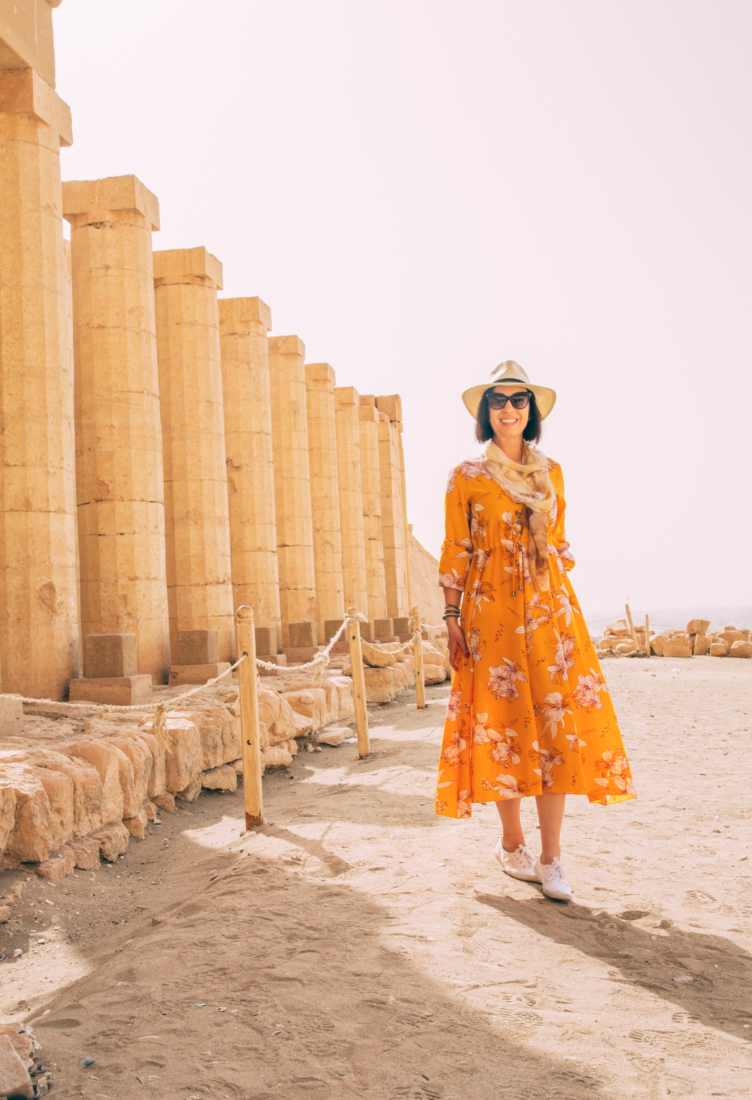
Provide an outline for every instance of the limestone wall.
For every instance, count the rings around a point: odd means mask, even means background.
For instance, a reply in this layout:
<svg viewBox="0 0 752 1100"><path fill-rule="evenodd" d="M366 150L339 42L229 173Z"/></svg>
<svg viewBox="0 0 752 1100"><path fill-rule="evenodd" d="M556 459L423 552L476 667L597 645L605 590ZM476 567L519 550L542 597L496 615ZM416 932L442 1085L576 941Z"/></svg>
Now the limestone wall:
<svg viewBox="0 0 752 1100"><path fill-rule="evenodd" d="M413 604L417 606L424 622L433 625L441 625L444 606L443 591L437 586L438 568L438 560L425 549L412 533L412 524L408 527L413 600Z"/></svg>

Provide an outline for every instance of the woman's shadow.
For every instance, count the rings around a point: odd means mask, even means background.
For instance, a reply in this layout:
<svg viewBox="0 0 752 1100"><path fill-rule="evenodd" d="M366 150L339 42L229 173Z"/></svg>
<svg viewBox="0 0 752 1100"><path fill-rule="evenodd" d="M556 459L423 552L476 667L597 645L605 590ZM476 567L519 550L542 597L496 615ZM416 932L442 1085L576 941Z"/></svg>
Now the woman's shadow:
<svg viewBox="0 0 752 1100"><path fill-rule="evenodd" d="M570 946L618 970L613 979L644 988L674 1004L680 1005L689 1016L704 1024L748 1041L752 1038L752 956L722 936L684 931L671 925L662 933L641 927L632 922L648 914L644 911L625 911L624 916L615 916L577 904L561 905L539 895L523 901L507 896L476 892L477 900L556 942Z"/></svg>

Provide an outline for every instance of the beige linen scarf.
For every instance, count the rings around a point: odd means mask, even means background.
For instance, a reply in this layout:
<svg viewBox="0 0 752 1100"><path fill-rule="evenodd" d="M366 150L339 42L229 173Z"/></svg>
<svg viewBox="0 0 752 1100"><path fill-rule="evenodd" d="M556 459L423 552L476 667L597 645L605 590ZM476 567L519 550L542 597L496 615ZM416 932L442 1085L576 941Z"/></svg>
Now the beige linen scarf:
<svg viewBox="0 0 752 1100"><path fill-rule="evenodd" d="M544 454L527 443L523 443L523 464L519 464L510 459L492 440L487 446L485 454L485 465L489 473L506 494L516 503L521 505L525 525L529 528L528 554L530 569L536 588L540 591L548 591L550 587L547 526L549 514L556 500L555 491L549 475L548 460Z"/></svg>

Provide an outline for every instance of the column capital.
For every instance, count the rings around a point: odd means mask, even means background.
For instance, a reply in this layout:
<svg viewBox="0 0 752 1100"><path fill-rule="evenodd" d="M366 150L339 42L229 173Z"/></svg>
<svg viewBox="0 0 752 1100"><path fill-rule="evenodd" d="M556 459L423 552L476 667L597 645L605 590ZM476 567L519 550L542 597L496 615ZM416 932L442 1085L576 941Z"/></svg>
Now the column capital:
<svg viewBox="0 0 752 1100"><path fill-rule="evenodd" d="M0 112L10 114L28 115L49 126L58 135L61 146L69 146L73 143L71 115L70 108L47 82L32 68L0 70Z"/></svg>
<svg viewBox="0 0 752 1100"><path fill-rule="evenodd" d="M63 217L72 224L78 226L95 222L113 220L113 216L135 213L145 218L151 230L156 231L160 228L158 199L133 174L88 181L66 181L62 183L63 205Z"/></svg>
<svg viewBox="0 0 752 1100"><path fill-rule="evenodd" d="M359 407L359 395L357 389L353 387L335 387L334 392L335 401L340 405L347 406L353 405Z"/></svg>
<svg viewBox="0 0 752 1100"><path fill-rule="evenodd" d="M156 251L153 255L155 288L165 284L195 283L208 286L221 291L223 284L223 271L221 262L204 247L193 248Z"/></svg>
<svg viewBox="0 0 752 1100"><path fill-rule="evenodd" d="M245 335L254 332L264 335L272 328L272 321L270 307L258 297L218 299L219 310L220 332L222 336L228 336L232 334Z"/></svg>
<svg viewBox="0 0 752 1100"><path fill-rule="evenodd" d="M375 400L377 408L388 416L389 420L395 422L402 422L402 413L401 398L399 394L384 396L377 396Z"/></svg>
<svg viewBox="0 0 752 1100"><path fill-rule="evenodd" d="M323 382L328 383L333 387L336 380L335 370L327 363L305 364L306 382Z"/></svg>
<svg viewBox="0 0 752 1100"><path fill-rule="evenodd" d="M295 335L269 337L269 351L280 355L294 355L305 356L305 344Z"/></svg>
<svg viewBox="0 0 752 1100"><path fill-rule="evenodd" d="M365 405L361 404L359 407L359 420L363 422L379 423L380 415L375 405Z"/></svg>

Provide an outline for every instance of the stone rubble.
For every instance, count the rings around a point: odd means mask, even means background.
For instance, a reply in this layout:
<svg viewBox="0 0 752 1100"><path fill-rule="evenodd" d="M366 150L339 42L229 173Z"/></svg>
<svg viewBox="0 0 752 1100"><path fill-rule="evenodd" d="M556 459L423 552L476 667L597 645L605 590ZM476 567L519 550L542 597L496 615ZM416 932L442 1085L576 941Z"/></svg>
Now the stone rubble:
<svg viewBox="0 0 752 1100"><path fill-rule="evenodd" d="M750 639L750 630L727 626L721 631L708 632L710 621L697 618L689 621L685 630L674 630L667 633L655 633L651 630L650 641L651 655L670 658L686 658L694 656L710 656L752 658L752 643ZM634 624L638 644L636 649L627 621L622 619L608 626L598 644L598 656L645 656L646 650L645 626Z"/></svg>

